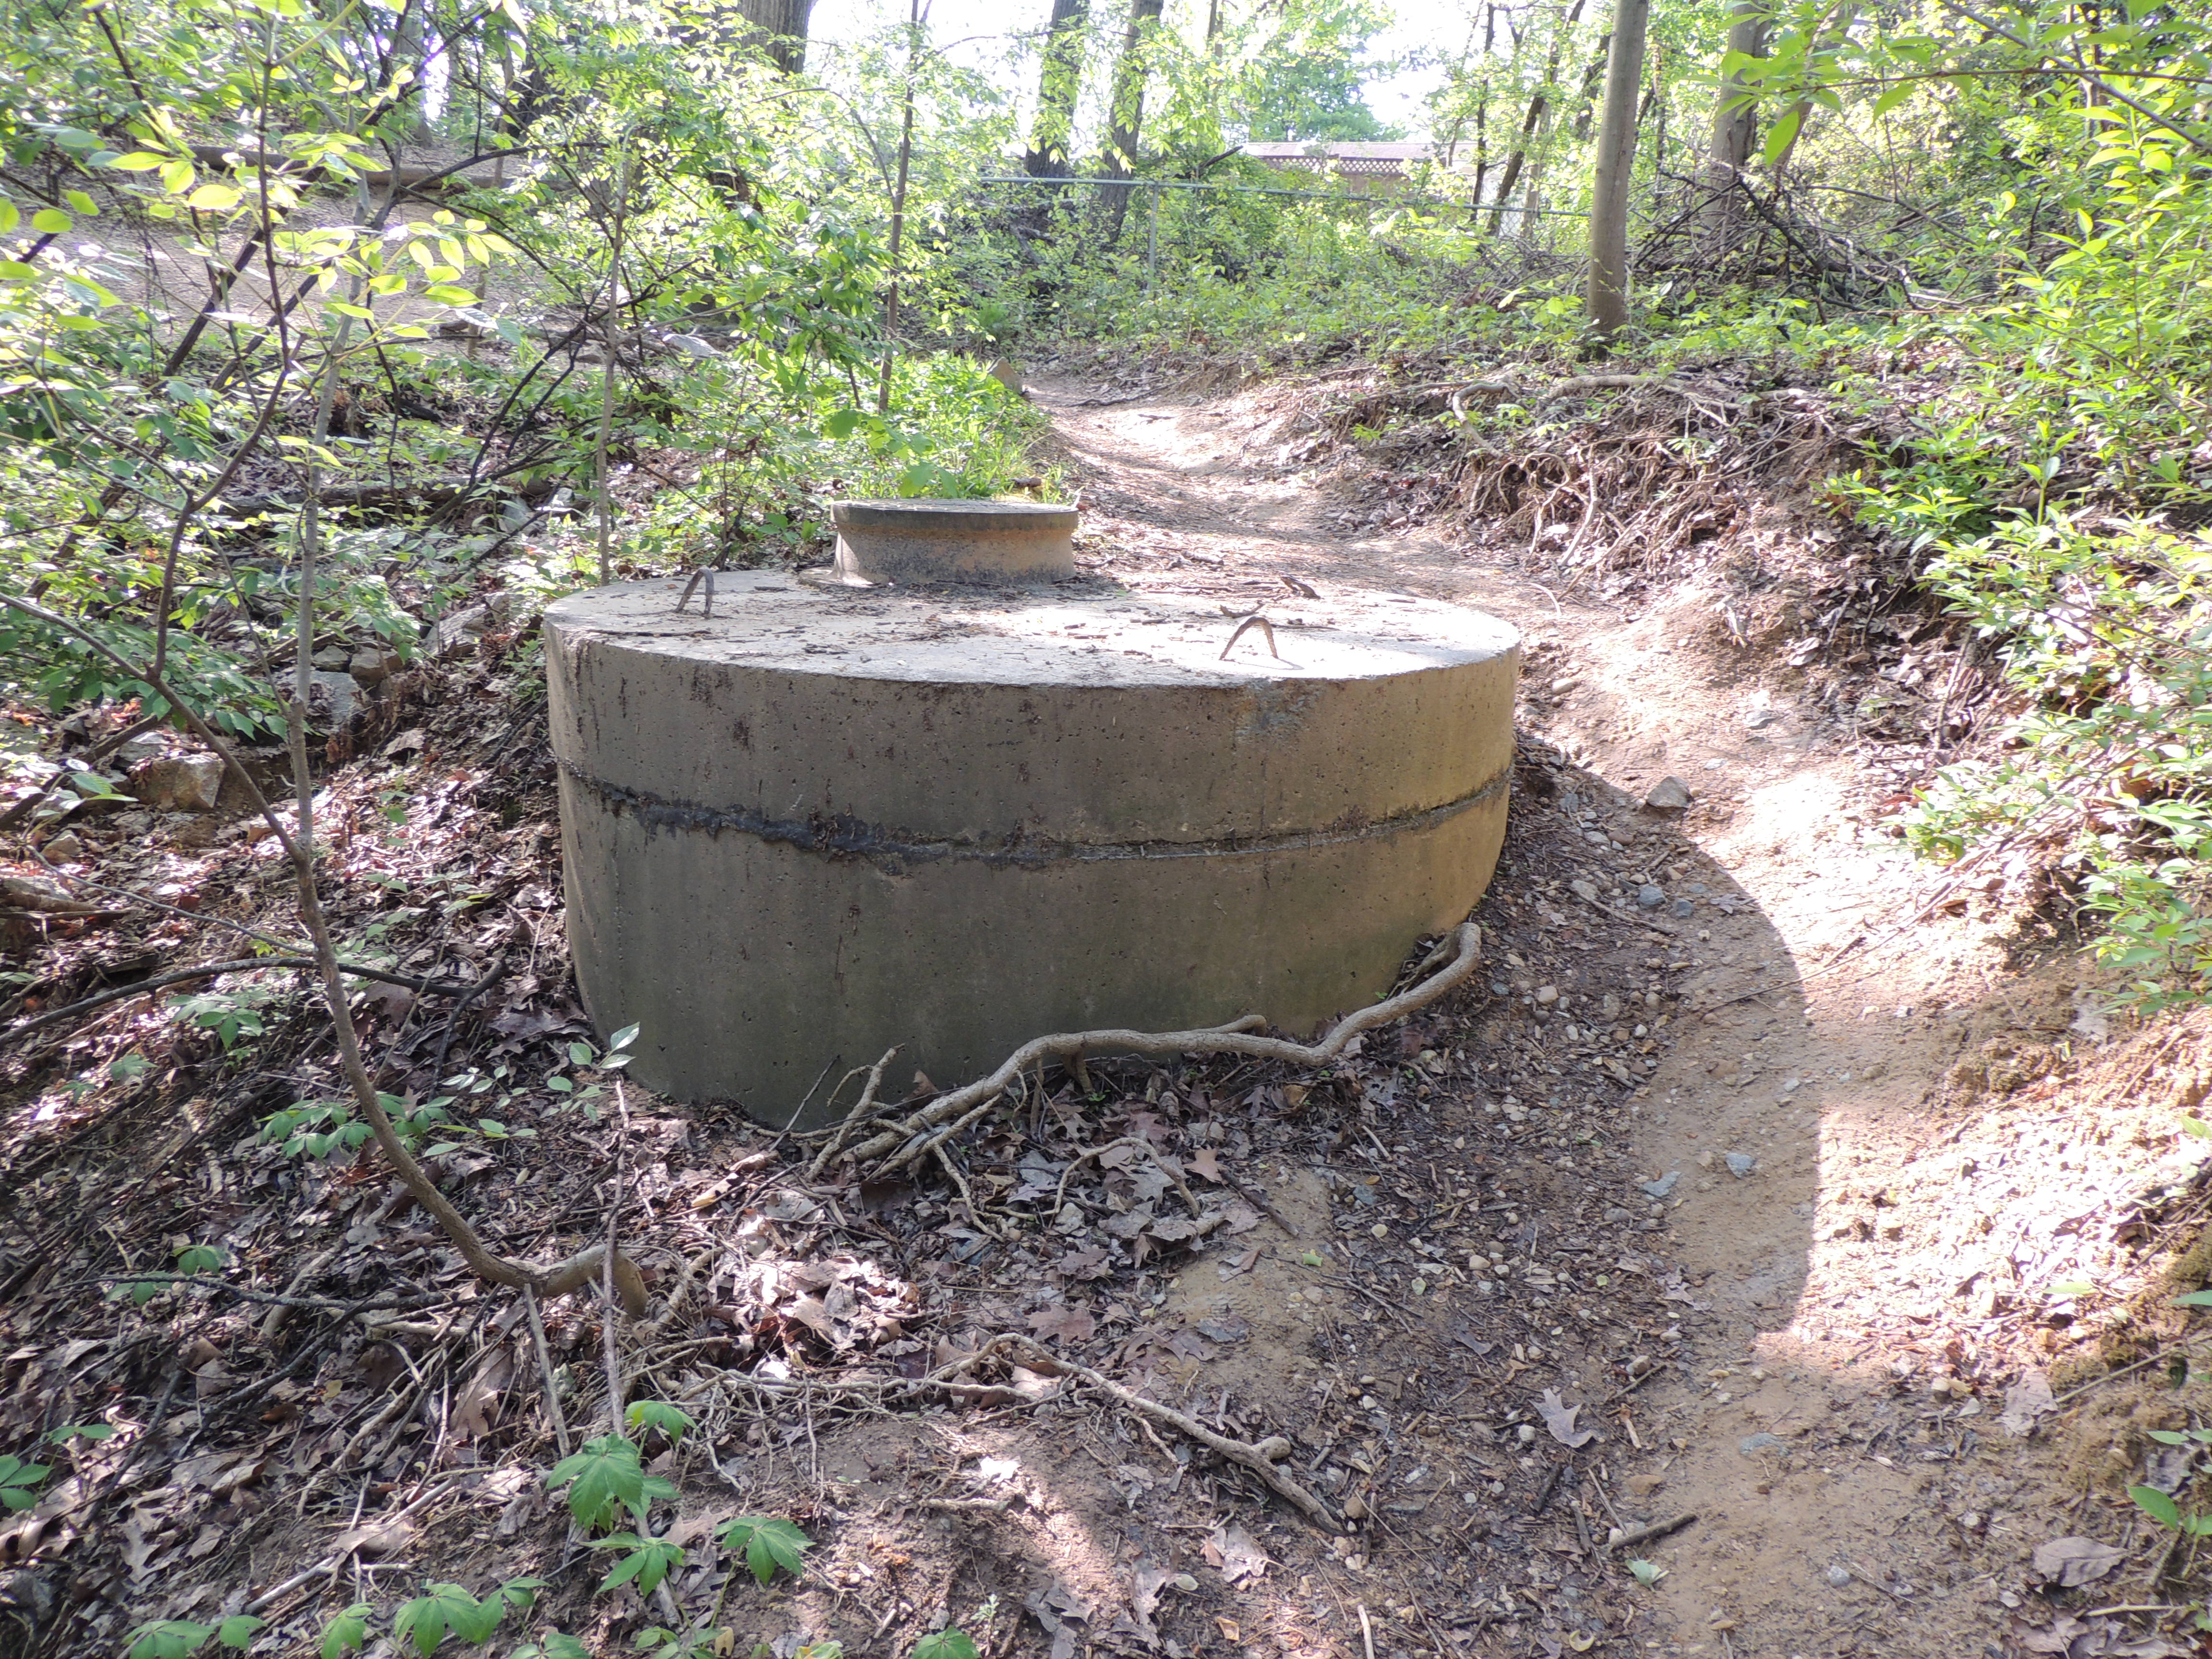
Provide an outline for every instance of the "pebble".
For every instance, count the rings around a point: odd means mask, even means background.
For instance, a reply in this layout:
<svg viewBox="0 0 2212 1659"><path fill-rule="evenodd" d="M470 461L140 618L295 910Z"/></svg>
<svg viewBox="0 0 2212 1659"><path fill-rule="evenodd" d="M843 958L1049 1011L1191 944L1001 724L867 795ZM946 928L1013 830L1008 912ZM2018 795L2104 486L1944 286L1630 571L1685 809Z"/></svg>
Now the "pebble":
<svg viewBox="0 0 2212 1659"><path fill-rule="evenodd" d="M1670 775L1662 779L1645 796L1644 804L1647 809L1660 812L1679 812L1686 809L1692 799L1691 791L1684 781Z"/></svg>
<svg viewBox="0 0 2212 1659"><path fill-rule="evenodd" d="M1747 1455L1767 1450L1785 1450L1788 1443L1781 1437L1768 1432L1759 1432L1746 1437L1740 1442L1740 1452Z"/></svg>
<svg viewBox="0 0 2212 1659"><path fill-rule="evenodd" d="M1753 1156L1739 1152L1729 1152L1725 1155L1725 1160L1730 1173L1739 1178L1748 1177L1757 1167L1757 1159Z"/></svg>
<svg viewBox="0 0 2212 1659"><path fill-rule="evenodd" d="M1559 993L1555 986L1547 984L1538 988L1534 994L1534 1000L1540 1006L1551 1006L1558 1001Z"/></svg>
<svg viewBox="0 0 2212 1659"><path fill-rule="evenodd" d="M1672 914L1678 918L1687 918L1694 915L1696 906L1687 898L1678 898L1673 902Z"/></svg>
<svg viewBox="0 0 2212 1659"><path fill-rule="evenodd" d="M1637 902L1639 908L1646 910L1658 908L1666 902L1666 896L1663 890L1656 884L1645 884L1639 887L1637 896Z"/></svg>
<svg viewBox="0 0 2212 1659"><path fill-rule="evenodd" d="M1826 1581L1833 1588L1841 1589L1851 1583L1851 1575L1848 1570L1840 1565L1831 1565L1826 1571Z"/></svg>
<svg viewBox="0 0 2212 1659"><path fill-rule="evenodd" d="M79 861L85 856L82 842L72 832L65 831L46 842L40 850L48 861L57 864L68 864Z"/></svg>
<svg viewBox="0 0 2212 1659"><path fill-rule="evenodd" d="M1525 1445L1533 1443L1536 1438L1536 1431L1533 1425L1522 1424L1516 1429L1516 1434L1520 1443Z"/></svg>
<svg viewBox="0 0 2212 1659"><path fill-rule="evenodd" d="M1587 902L1595 902L1598 898L1598 890L1595 884L1585 879L1577 879L1571 883L1571 890Z"/></svg>
<svg viewBox="0 0 2212 1659"><path fill-rule="evenodd" d="M1638 1183L1639 1189L1654 1199L1665 1199L1671 1194L1681 1178L1681 1172L1678 1170L1669 1172L1651 1182Z"/></svg>

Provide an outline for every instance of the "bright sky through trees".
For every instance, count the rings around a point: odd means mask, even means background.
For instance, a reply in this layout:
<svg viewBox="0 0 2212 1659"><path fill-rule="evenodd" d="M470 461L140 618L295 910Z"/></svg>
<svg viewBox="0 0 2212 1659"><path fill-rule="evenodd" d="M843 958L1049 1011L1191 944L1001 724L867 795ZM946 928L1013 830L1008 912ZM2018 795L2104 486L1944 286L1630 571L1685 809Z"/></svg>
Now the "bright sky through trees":
<svg viewBox="0 0 2212 1659"><path fill-rule="evenodd" d="M1380 121L1417 138L1425 135L1426 100L1443 77L1438 60L1463 45L1464 21L1455 9L1427 0L1390 0L1394 22L1373 41L1369 60L1383 67L1401 61L1406 66L1380 74L1365 88L1367 105ZM1024 35L1041 35L1049 12L1049 0L934 0L928 9L932 36L939 42L967 41L952 52L957 60L991 74L1026 104L1034 97L1034 71ZM817 41L845 41L907 14L903 0L820 0L812 15L811 34ZM1016 52L1024 66L1016 73L1007 70L1009 51Z"/></svg>

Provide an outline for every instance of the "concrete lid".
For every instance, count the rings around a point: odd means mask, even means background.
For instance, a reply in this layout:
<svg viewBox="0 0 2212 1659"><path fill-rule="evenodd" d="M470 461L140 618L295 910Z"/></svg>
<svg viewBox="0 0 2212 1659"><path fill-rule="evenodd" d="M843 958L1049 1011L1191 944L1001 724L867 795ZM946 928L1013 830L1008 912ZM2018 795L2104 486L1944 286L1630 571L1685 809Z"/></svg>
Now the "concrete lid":
<svg viewBox="0 0 2212 1659"><path fill-rule="evenodd" d="M1079 520L1077 508L1065 505L981 500L914 498L899 500L847 500L833 504L832 520L838 531L856 530L933 536L1044 531L1073 532Z"/></svg>
<svg viewBox="0 0 2212 1659"><path fill-rule="evenodd" d="M1224 661L1221 654L1243 618L1211 602L1108 589L852 588L775 572L721 573L712 619L674 610L684 585L678 577L624 584L569 596L547 610L546 628L564 639L590 635L605 645L700 664L774 667L787 674L946 685L1234 688L1277 683L1380 680L1490 660L1516 650L1519 635L1509 624L1481 612L1395 593L1348 592L1266 607L1273 641L1260 626L1246 628Z"/></svg>

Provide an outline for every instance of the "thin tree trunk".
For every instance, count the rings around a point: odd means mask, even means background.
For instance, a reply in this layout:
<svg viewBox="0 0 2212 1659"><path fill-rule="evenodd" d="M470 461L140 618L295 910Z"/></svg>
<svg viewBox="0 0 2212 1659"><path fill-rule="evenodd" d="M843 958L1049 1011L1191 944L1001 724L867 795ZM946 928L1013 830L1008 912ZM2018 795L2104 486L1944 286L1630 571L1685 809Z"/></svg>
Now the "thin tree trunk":
<svg viewBox="0 0 2212 1659"><path fill-rule="evenodd" d="M1731 108L1745 90L1741 69L1724 76L1717 94L1706 170L1707 200L1702 216L1705 243L1711 252L1723 253L1733 245L1741 226L1741 205L1735 182L1750 159L1756 138L1756 107L1747 102ZM1770 21L1767 0L1739 0L1726 39L1726 52L1755 58L1765 57Z"/></svg>
<svg viewBox="0 0 2212 1659"><path fill-rule="evenodd" d="M1502 173L1489 229L1490 234L1497 234L1502 227L1513 191L1523 169L1531 139L1539 131L1549 106L1549 93L1557 76L1567 33L1579 19L1586 0L1576 0L1553 36L1549 52L1543 82L1534 95L1521 129L1517 145L1509 155Z"/></svg>
<svg viewBox="0 0 2212 1659"><path fill-rule="evenodd" d="M915 84L924 43L922 22L924 0L910 0L909 54L902 98L902 129L893 198L888 254L889 277L885 290L884 319L884 343L878 391L878 413L889 411L896 349L896 333L900 307L899 264L902 253L914 125Z"/></svg>
<svg viewBox="0 0 2212 1659"><path fill-rule="evenodd" d="M1164 9L1164 0L1133 0L1127 30L1114 76L1109 136L1105 169L1108 178L1124 180L1131 176L1137 163L1141 138L1147 69L1146 56L1152 27L1158 25ZM1105 190L1107 222L1104 241L1109 247L1118 241L1133 186Z"/></svg>
<svg viewBox="0 0 2212 1659"><path fill-rule="evenodd" d="M1068 177L1069 148L1082 76L1085 34L1088 20L1088 0L1053 0L1040 79L1038 109L1024 166L1030 177Z"/></svg>
<svg viewBox="0 0 2212 1659"><path fill-rule="evenodd" d="M1601 338L1612 337L1628 319L1626 236L1629 199L1635 152L1635 125L1650 0L1616 0L1604 105L1598 140L1589 230L1590 258L1589 308L1592 325Z"/></svg>

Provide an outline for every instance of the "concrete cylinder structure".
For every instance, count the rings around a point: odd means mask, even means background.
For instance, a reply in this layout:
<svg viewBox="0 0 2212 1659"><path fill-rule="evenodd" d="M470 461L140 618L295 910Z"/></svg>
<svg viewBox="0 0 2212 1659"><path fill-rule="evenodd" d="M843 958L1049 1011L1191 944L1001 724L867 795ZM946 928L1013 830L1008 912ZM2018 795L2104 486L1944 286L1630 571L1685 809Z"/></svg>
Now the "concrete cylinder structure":
<svg viewBox="0 0 2212 1659"><path fill-rule="evenodd" d="M838 535L833 568L848 584L1037 583L1070 580L1076 574L1072 539L1079 518L1074 507L1021 502L917 498L895 501L848 500L833 505L833 523Z"/></svg>
<svg viewBox="0 0 2212 1659"><path fill-rule="evenodd" d="M584 1000L601 1032L638 1023L633 1077L678 1099L735 1099L763 1122L807 1126L823 1114L823 1074L900 1050L885 1091L902 1094L915 1070L948 1087L993 1066L1030 1036L1104 1026L1180 1030L1254 1013L1304 1033L1385 992L1416 938L1461 921L1487 885L1505 827L1518 635L1487 615L1396 595L1328 595L1245 628L1216 605L1118 591L858 588L774 573L726 574L713 619L676 611L680 580L649 580L572 596L544 617L553 750L559 763L568 931Z"/></svg>

